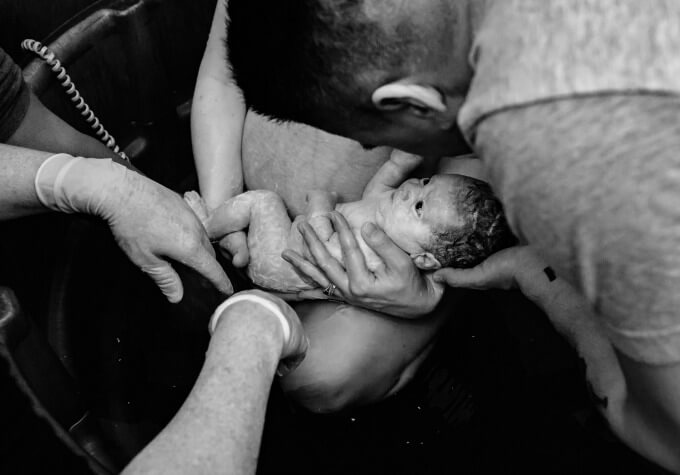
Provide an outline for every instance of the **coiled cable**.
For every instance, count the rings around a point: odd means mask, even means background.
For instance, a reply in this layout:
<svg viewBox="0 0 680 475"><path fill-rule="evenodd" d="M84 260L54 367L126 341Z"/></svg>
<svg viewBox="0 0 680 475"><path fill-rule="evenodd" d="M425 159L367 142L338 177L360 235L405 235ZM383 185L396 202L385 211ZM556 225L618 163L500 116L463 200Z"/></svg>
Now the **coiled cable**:
<svg viewBox="0 0 680 475"><path fill-rule="evenodd" d="M95 132L96 136L111 150L125 160L130 161L126 154L120 149L115 140L108 132L85 101L81 95L65 69L52 51L38 41L30 39L26 39L21 43L21 47L25 50L30 51L37 55L48 64L68 96L85 120Z"/></svg>

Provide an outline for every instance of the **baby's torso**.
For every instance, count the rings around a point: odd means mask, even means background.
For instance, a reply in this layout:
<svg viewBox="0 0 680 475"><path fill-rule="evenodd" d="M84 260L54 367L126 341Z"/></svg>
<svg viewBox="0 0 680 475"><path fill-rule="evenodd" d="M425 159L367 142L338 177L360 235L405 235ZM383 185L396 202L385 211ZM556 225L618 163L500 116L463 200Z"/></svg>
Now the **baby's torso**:
<svg viewBox="0 0 680 475"><path fill-rule="evenodd" d="M361 223L349 222L354 235L364 256L368 269L374 272L381 263L381 260L369 246L365 242L361 234ZM293 221L288 238L288 242L289 248L294 250L303 255L305 246L304 239L298 229L298 223L308 218L304 215L298 215ZM340 262L344 262L339 237L337 232L333 232L328 236L320 236L329 254Z"/></svg>

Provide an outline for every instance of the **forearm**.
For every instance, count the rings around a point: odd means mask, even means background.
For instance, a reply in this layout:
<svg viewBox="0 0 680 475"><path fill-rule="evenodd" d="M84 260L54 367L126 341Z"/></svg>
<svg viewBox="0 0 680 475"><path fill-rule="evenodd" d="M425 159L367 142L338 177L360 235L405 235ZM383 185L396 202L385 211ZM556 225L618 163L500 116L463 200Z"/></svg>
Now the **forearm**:
<svg viewBox="0 0 680 475"><path fill-rule="evenodd" d="M133 460L123 473L157 473L161 474L212 473L246 474L255 473L267 400L281 349L283 336L279 322L259 310L247 313L247 318L242 315L225 315L221 318L210 344L204 366L191 393L177 414L164 430Z"/></svg>
<svg viewBox="0 0 680 475"><path fill-rule="evenodd" d="M80 212L102 216L101 201L115 191L121 196L128 196L129 190L123 189L130 184L119 180L127 170L109 160L79 159L81 162L76 173L71 172L61 175L58 170L52 168L50 173L42 173L43 181L41 186L51 194L58 183L58 192L63 196L65 205L58 210L66 212ZM42 164L50 157L56 154L52 153L4 144L0 144L0 220L10 219L44 212L49 209L40 200L36 191L36 176ZM135 169L130 164L125 163L126 168ZM58 154L64 157L71 157L67 154Z"/></svg>
<svg viewBox="0 0 680 475"><path fill-rule="evenodd" d="M51 153L28 149L4 144L0 144L0 220L4 220L48 211L40 202L35 192L34 179L39 167L46 159L52 155Z"/></svg>
<svg viewBox="0 0 680 475"><path fill-rule="evenodd" d="M524 282L519 284L522 292L539 307L543 310L557 330L566 338L586 364L586 377L592 390L599 400L608 401L601 409L610 422L615 423L620 419L621 406L625 395L625 381L613 347L600 328L597 317L583 297L566 281L554 275L548 266L545 270L537 269L530 283Z"/></svg>
<svg viewBox="0 0 680 475"><path fill-rule="evenodd" d="M214 208L229 198L241 192L243 188L241 160L241 145L245 115L245 106L239 90L233 82L227 62L227 53L224 45L226 22L225 0L218 0L207 45L200 67L192 104L191 123L192 142L201 193L210 208Z"/></svg>
<svg viewBox="0 0 680 475"><path fill-rule="evenodd" d="M95 138L82 133L72 127L44 106L36 96L31 93L29 107L26 115L20 126L6 142L11 145L56 153L68 153L72 155L95 158L109 158L120 160L118 156L101 142Z"/></svg>
<svg viewBox="0 0 680 475"><path fill-rule="evenodd" d="M680 376L677 329L680 298L678 291L678 177L672 172L678 165L679 128L676 120L680 105L677 98L650 94L605 95L543 102L490 115L478 126L475 146L491 172L494 188L501 197L510 222L517 232L548 257L558 273L578 287L601 313L598 317L607 327L608 337L632 359L648 363L636 365L636 371L626 370L632 365L622 357L620 361L627 386L618 426L613 424L614 429L632 448L680 472L680 384L674 383Z"/></svg>

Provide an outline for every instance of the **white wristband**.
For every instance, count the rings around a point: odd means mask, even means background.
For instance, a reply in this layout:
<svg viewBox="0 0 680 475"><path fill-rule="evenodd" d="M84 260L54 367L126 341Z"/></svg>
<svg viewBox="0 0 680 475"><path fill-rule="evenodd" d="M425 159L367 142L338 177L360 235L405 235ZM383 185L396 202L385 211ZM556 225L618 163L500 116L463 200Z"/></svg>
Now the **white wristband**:
<svg viewBox="0 0 680 475"><path fill-rule="evenodd" d="M209 327L209 331L211 335L213 334L220 318L224 311L230 306L238 302L245 301L253 302L261 305L274 314L279 320L281 324L283 333L284 345L288 343L291 332L289 323L278 307L270 301L264 298L250 294L241 294L229 298L216 308L210 320Z"/></svg>
<svg viewBox="0 0 680 475"><path fill-rule="evenodd" d="M81 157L74 157L70 155L62 153L51 156L42 163L36 174L34 182L35 190L38 198L43 205L50 209L67 213L73 213L75 210L64 196L63 181L66 174L74 165L84 159Z"/></svg>

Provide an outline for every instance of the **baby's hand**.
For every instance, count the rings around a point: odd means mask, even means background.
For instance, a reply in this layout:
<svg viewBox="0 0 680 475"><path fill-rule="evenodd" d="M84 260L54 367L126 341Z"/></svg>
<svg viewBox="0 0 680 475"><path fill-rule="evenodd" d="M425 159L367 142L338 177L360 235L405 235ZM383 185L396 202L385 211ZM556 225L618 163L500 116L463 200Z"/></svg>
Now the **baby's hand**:
<svg viewBox="0 0 680 475"><path fill-rule="evenodd" d="M390 190L397 187L408 178L411 173L423 162L423 157L411 154L395 149L391 153L389 160L384 163L377 171L371 180L367 184L363 193L363 198L367 198L374 195Z"/></svg>

